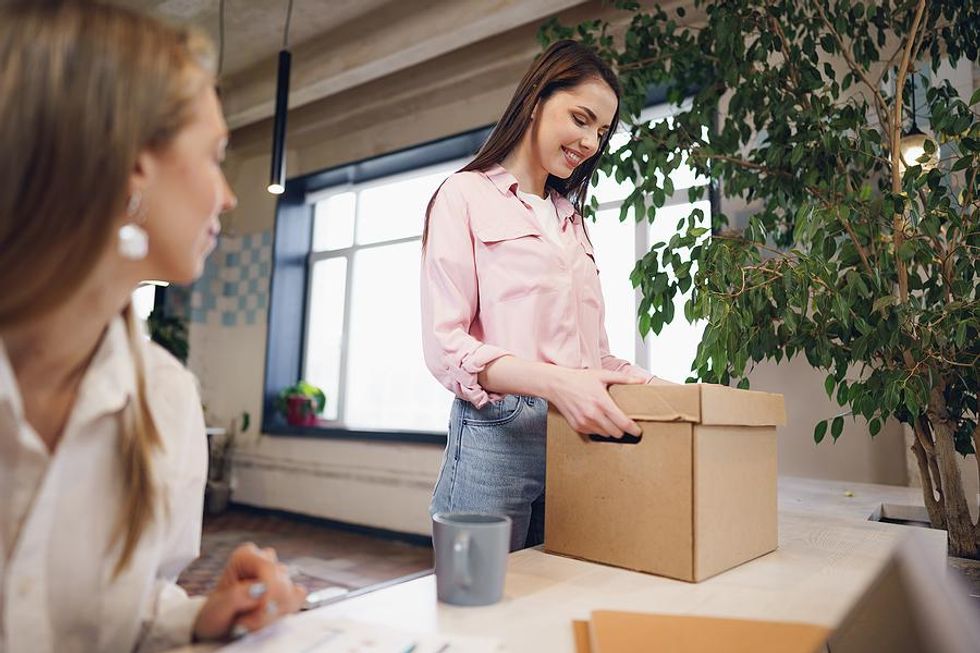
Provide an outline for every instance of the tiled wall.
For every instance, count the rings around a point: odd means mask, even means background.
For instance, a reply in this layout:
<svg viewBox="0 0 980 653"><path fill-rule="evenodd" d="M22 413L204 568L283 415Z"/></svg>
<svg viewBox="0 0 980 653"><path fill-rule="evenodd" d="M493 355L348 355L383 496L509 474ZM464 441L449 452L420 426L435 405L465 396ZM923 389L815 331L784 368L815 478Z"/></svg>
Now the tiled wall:
<svg viewBox="0 0 980 653"><path fill-rule="evenodd" d="M266 231L236 236L221 236L218 247L209 258L202 276L194 285L191 295L190 319L192 323L217 325L228 327L251 325L264 321L269 300L269 282L271 270L272 229Z"/></svg>

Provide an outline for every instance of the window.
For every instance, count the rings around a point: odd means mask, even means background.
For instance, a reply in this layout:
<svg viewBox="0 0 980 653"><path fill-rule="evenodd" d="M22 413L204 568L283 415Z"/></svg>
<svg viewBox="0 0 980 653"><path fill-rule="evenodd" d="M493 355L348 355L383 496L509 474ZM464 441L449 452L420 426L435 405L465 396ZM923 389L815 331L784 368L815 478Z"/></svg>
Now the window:
<svg viewBox="0 0 980 653"><path fill-rule="evenodd" d="M275 263L270 311L264 426L265 432L443 442L452 395L430 375L422 359L419 306L419 270L423 221L426 204L441 182L470 158L489 133L487 129L288 182L285 196L281 196L276 226ZM683 165L671 175L675 190L653 223L617 220L620 206L632 188L603 176L594 192L599 202L597 221L587 226L594 245L606 307L606 325L612 354L633 361L661 377L682 382L687 378L704 325L690 325L679 316L659 334L640 339L636 325L640 294L630 286L629 276L636 262L655 241L668 240L679 220L700 207L710 222L710 201L688 203L687 188L708 183ZM324 428L297 429L273 422L271 406L277 390L301 377L323 388L327 397ZM666 106L655 106L643 113L643 120L670 120ZM613 145L623 144L626 133L614 136ZM678 298L676 315L682 316L684 298Z"/></svg>
<svg viewBox="0 0 980 653"><path fill-rule="evenodd" d="M651 333L646 339L641 339L637 325L637 312L641 298L640 291L632 289L629 278L637 260L646 254L653 243L668 241L675 231L678 221L689 216L694 209L701 209L706 223L710 224L710 200L689 203L687 188L708 185L708 179L698 176L687 165L681 165L669 175L676 191L658 211L653 224L643 221L636 223L631 209L625 222L618 221L621 204L632 190L632 184L627 181L620 184L600 173L599 185L592 190L599 204L595 222L588 225L590 237L594 245L606 309L605 321L611 353L635 363L662 378L682 383L690 376L691 365L704 330L703 322L689 324L684 318L683 306L691 293L675 296L675 319L661 330L659 335ZM641 115L642 122L669 120L673 108L662 105L647 108ZM622 131L611 138L611 147L616 150L626 142L628 135ZM615 307L631 307L632 311L614 310Z"/></svg>
<svg viewBox="0 0 980 653"><path fill-rule="evenodd" d="M466 162L458 160L349 187L327 190L327 194L312 198L314 214L308 307L308 325L304 367L304 378L324 389L328 401L323 417L342 427L355 429L437 431L445 428L452 394L435 381L424 364L421 345L419 272L423 218L429 200L443 180Z"/></svg>

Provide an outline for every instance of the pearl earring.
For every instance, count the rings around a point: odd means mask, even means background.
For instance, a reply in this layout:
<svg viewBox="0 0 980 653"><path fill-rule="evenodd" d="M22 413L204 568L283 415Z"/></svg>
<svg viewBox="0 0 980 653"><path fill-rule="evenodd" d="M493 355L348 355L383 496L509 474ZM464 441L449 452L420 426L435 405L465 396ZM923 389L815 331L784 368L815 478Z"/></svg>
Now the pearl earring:
<svg viewBox="0 0 980 653"><path fill-rule="evenodd" d="M145 229L139 223L143 221L141 213L142 197L140 190L134 190L127 201L126 214L128 218L134 218L134 222L126 223L119 228L118 235L118 250L121 256L130 260L141 260L147 256L149 238Z"/></svg>

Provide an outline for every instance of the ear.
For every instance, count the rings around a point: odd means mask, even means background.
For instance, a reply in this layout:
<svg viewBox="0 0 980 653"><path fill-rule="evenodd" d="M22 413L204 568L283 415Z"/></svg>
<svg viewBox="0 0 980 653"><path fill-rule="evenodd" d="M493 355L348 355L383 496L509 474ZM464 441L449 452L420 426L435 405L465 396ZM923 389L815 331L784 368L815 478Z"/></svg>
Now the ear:
<svg viewBox="0 0 980 653"><path fill-rule="evenodd" d="M154 180L157 172L157 160L155 156L147 150L142 150L137 156L129 180L129 192L138 189L142 191L152 186Z"/></svg>

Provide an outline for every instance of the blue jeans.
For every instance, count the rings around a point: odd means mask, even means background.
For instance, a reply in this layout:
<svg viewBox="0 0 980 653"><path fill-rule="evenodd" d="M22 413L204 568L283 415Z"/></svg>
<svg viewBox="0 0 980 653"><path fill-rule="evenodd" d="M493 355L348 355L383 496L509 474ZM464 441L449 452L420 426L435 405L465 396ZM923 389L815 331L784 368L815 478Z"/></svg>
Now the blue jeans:
<svg viewBox="0 0 980 653"><path fill-rule="evenodd" d="M548 405L545 399L518 395L507 395L501 400L478 409L468 402L456 397L452 407L446 449L430 506L430 513L453 511L507 514L512 520L511 551L541 544L544 539L544 524L545 448Z"/></svg>

